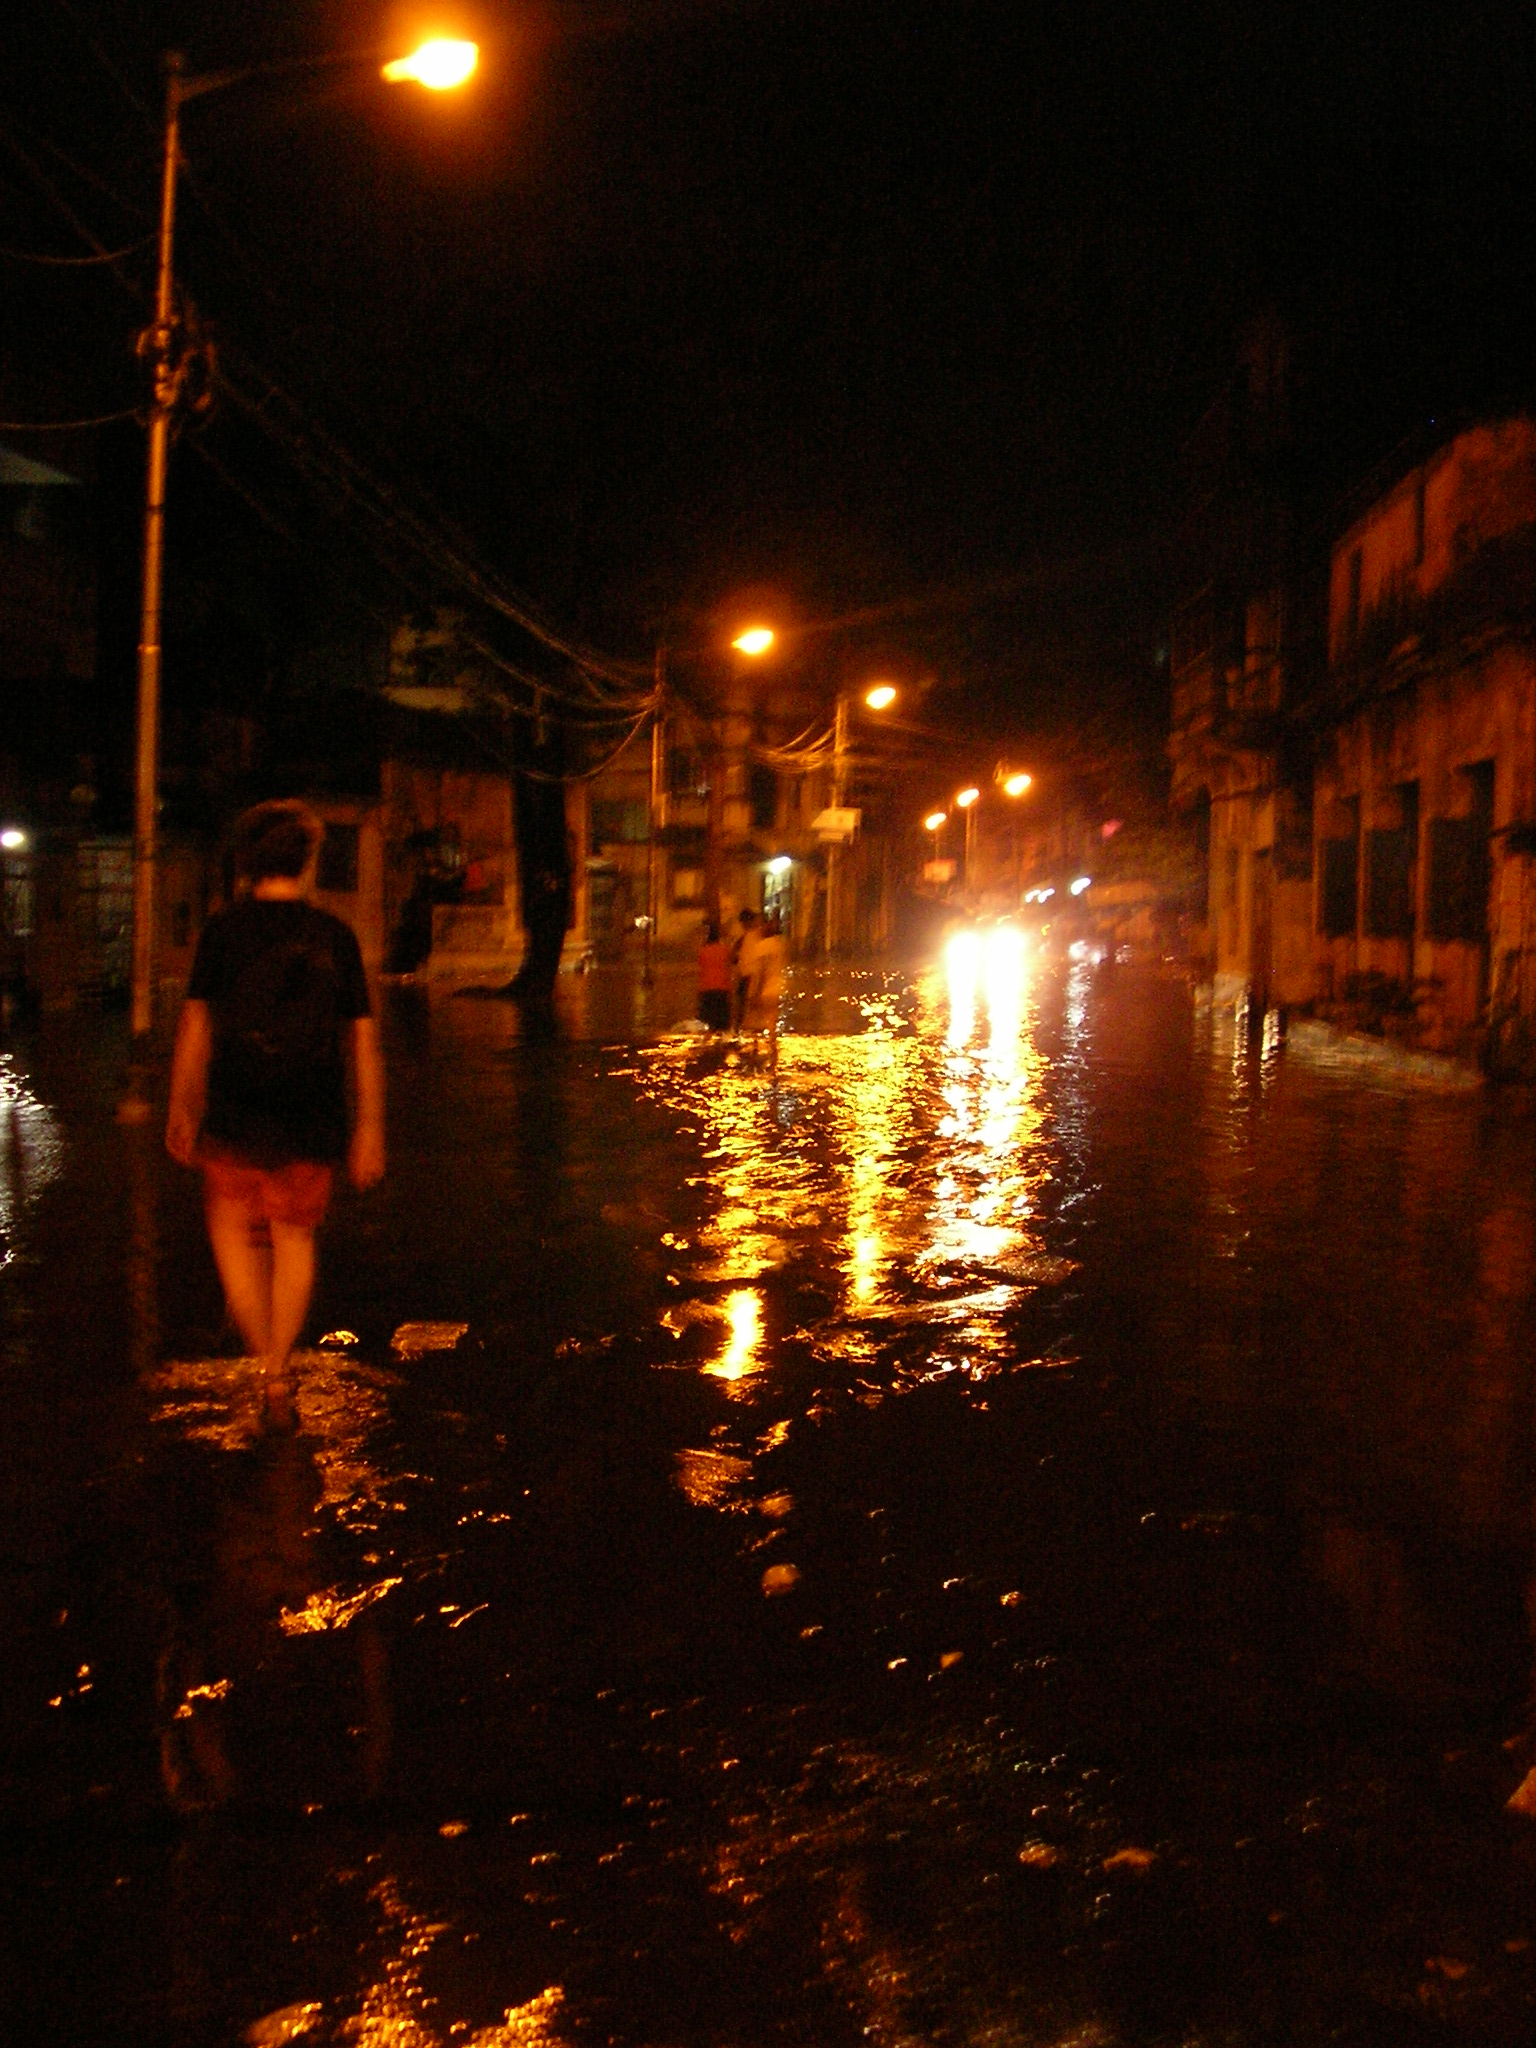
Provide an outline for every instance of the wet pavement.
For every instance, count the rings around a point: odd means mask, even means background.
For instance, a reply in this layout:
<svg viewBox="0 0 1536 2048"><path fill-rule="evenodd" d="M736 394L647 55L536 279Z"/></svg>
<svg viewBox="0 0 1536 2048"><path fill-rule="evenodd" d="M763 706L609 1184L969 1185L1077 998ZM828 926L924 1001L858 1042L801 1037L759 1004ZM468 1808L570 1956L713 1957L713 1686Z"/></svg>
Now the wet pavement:
<svg viewBox="0 0 1536 2048"><path fill-rule="evenodd" d="M1536 1120L1528 1104L1297 1035L1283 1050L1200 1007L1177 979L978 951L945 971L801 976L776 1076L657 1029L690 1007L679 978L645 1001L616 975L563 986L561 1035L526 1038L510 1005L394 991L387 1006L392 1162L384 1189L337 1205L299 1389L302 1435L265 1441L222 1317L191 1178L110 1117L123 1054L116 1026L60 1019L0 1050L0 1286L5 1662L0 1678L0 1958L10 2039L31 2043L698 2044L1522 2043L1536 2036L1536 1826L1505 1811L1523 1774L1532 1660Z"/></svg>

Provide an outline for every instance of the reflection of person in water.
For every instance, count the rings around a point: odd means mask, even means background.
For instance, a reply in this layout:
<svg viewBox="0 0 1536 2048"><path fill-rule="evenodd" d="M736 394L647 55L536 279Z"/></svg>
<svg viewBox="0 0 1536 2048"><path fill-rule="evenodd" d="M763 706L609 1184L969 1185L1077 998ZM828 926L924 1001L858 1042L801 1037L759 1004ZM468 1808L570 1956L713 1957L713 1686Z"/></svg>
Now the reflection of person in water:
<svg viewBox="0 0 1536 2048"><path fill-rule="evenodd" d="M320 1531L315 1524L324 1484L302 1438L276 1439L224 1466L238 1481L220 1509L210 1548L216 1571L204 1594L160 1656L161 1774L169 1798L183 1812L238 1797L296 1806L379 1794L390 1743L386 1653L372 1615L327 1589Z"/></svg>
<svg viewBox="0 0 1536 2048"><path fill-rule="evenodd" d="M349 926L303 900L319 838L314 819L298 804L267 804L246 815L241 826L242 865L252 884L250 896L210 918L199 943L175 1041L166 1143L174 1159L203 1168L207 1224L230 1315L262 1369L267 1420L280 1429L294 1424L288 1364L309 1306L315 1274L314 1233L329 1204L335 1165L345 1156L357 1187L370 1187L384 1172L383 1069L358 944ZM356 1086L356 1121L349 1140L345 1065L350 1052Z"/></svg>

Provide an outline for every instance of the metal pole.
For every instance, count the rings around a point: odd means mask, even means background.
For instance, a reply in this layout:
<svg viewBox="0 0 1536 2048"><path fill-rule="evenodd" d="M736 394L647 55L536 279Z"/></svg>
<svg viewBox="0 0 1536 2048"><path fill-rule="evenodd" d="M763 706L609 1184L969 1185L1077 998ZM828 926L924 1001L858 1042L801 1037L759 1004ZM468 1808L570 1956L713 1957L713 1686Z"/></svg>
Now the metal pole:
<svg viewBox="0 0 1536 2048"><path fill-rule="evenodd" d="M155 888L164 516L170 434L177 384L173 326L173 243L183 58L171 51L165 56L166 86L164 148L154 324L145 339L152 362L153 393L148 432L140 633L138 655L131 1004L131 1036L141 1045L151 1034L155 1019Z"/></svg>
<svg viewBox="0 0 1536 2048"><path fill-rule="evenodd" d="M973 887L973 880L976 814L979 807L978 803L973 803L966 809L965 820L966 825L964 847L964 886L968 897Z"/></svg>
<svg viewBox="0 0 1536 2048"><path fill-rule="evenodd" d="M843 806L845 760L847 749L847 693L838 693L835 706L833 748L832 808L839 811ZM829 958L835 951L838 933L837 901L838 887L838 841L833 839L828 842L827 863L827 902L825 924L825 951Z"/></svg>
<svg viewBox="0 0 1536 2048"><path fill-rule="evenodd" d="M654 697L651 738L649 825L647 852L647 908L642 985L649 988L654 982L654 943L658 912L658 836L661 820L664 748L665 649L658 644L654 666Z"/></svg>

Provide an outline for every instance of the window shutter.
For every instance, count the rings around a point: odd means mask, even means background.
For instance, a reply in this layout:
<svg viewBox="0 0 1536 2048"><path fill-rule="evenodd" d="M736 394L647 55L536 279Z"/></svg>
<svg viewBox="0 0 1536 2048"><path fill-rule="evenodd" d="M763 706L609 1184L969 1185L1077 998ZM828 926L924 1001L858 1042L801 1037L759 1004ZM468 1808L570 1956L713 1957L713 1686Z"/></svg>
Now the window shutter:
<svg viewBox="0 0 1536 2048"><path fill-rule="evenodd" d="M1332 938L1352 936L1357 929L1357 879L1358 857L1356 839L1325 839L1321 842L1322 860L1322 885L1320 907L1321 929L1324 936Z"/></svg>
<svg viewBox="0 0 1536 2048"><path fill-rule="evenodd" d="M1411 832L1401 828L1372 830L1368 836L1368 862L1366 916L1366 933L1370 937L1409 938L1413 931L1413 848Z"/></svg>

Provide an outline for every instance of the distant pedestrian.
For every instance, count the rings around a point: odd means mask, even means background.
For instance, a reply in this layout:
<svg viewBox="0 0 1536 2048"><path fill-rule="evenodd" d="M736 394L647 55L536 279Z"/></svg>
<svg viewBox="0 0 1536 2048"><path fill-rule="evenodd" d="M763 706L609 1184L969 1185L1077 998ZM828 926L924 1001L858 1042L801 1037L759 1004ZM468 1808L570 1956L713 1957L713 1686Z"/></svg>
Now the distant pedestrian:
<svg viewBox="0 0 1536 2048"><path fill-rule="evenodd" d="M744 907L739 914L740 933L732 950L735 972L735 1024L738 1032L744 1029L745 1015L755 971L759 940L757 912Z"/></svg>
<svg viewBox="0 0 1536 2048"><path fill-rule="evenodd" d="M744 1034L756 1038L766 1035L771 1065L777 1067L777 1023L783 983L783 942L777 913L766 919L754 948L752 979L743 1014L742 1029Z"/></svg>
<svg viewBox="0 0 1536 2048"><path fill-rule="evenodd" d="M698 956L698 1015L711 1031L728 1031L731 1026L731 993L733 968L730 949L722 938L718 923L709 922Z"/></svg>
<svg viewBox="0 0 1536 2048"><path fill-rule="evenodd" d="M175 1040L166 1143L174 1159L203 1169L208 1232L231 1316L261 1368L265 1419L278 1430L294 1426L288 1363L308 1310L315 1274L314 1234L329 1204L335 1166L346 1158L354 1185L365 1189L380 1180L385 1168L383 1067L357 940L346 923L304 900L320 837L319 821L301 804L273 802L246 814L237 827L237 862L251 893L211 918L199 942ZM357 1111L349 1137L345 1077L350 1055Z"/></svg>

